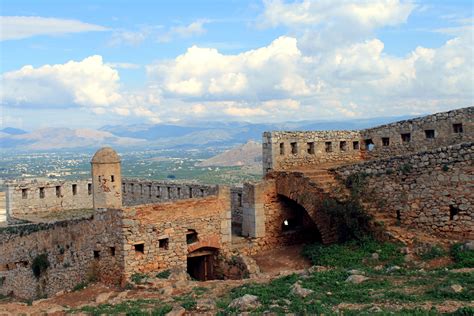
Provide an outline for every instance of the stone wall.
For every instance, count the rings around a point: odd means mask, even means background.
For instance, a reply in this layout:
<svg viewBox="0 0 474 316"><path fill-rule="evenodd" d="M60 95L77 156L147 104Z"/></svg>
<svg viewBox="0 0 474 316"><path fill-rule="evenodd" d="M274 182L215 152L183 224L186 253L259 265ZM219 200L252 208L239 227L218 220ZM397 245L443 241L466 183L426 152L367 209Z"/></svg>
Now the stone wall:
<svg viewBox="0 0 474 316"><path fill-rule="evenodd" d="M15 225L0 228L0 295L13 295L20 298L29 299L52 295L60 291L71 289L79 283L92 279L96 279L109 284L117 284L121 282L122 261L123 252L119 211L113 210L101 210L85 218L47 223L42 223ZM43 254L47 255L48 267L39 277L35 276L32 267L35 258Z"/></svg>
<svg viewBox="0 0 474 316"><path fill-rule="evenodd" d="M360 159L360 133L356 131L309 131L307 132L265 132L263 135L262 147L263 145L263 170L265 174L271 171L286 170L301 167L324 163L330 163L348 161L356 161Z"/></svg>
<svg viewBox="0 0 474 316"><path fill-rule="evenodd" d="M128 277L136 273L156 272L171 268L186 269L187 255L199 249L210 249L224 252L231 240L231 225L230 194L228 187L219 187L217 195L199 198L149 205L142 205L132 206L124 209L123 229L125 256L125 272Z"/></svg>
<svg viewBox="0 0 474 316"><path fill-rule="evenodd" d="M127 206L144 204L148 204L172 201L202 197L205 197L217 194L217 186L213 185L207 185L174 181L155 181L127 179L123 179L122 183L123 201L123 205Z"/></svg>
<svg viewBox="0 0 474 316"><path fill-rule="evenodd" d="M344 179L353 174L359 173L368 174L364 188L364 200L370 213L374 214L378 213L399 221L401 225L424 230L438 235L452 235L457 237L474 238L474 142L469 142L414 154L389 158L340 167L334 171L338 176Z"/></svg>
<svg viewBox="0 0 474 316"><path fill-rule="evenodd" d="M418 152L469 141L474 141L474 107L467 108L449 111L394 123L363 130L361 132L361 142L365 151L365 159L383 158L410 153ZM369 148L369 143L373 143Z"/></svg>
<svg viewBox="0 0 474 316"><path fill-rule="evenodd" d="M7 216L20 218L24 216L38 213L80 209L92 209L93 205L93 196L92 179L87 180L69 181L54 180L45 182L39 182L35 181L31 182L23 181L8 183L6 191L6 210ZM156 203L208 196L217 194L217 186L173 181L152 181L132 179L122 179L122 201L124 206Z"/></svg>
<svg viewBox="0 0 474 316"><path fill-rule="evenodd" d="M390 157L397 155L417 152L474 140L474 107L469 107L389 124L359 131L322 131L300 132L264 132L263 137L263 172L276 171L302 168L327 162L331 163L354 162L358 160L367 160Z"/></svg>
<svg viewBox="0 0 474 316"><path fill-rule="evenodd" d="M58 211L70 209L92 209L92 182L89 180L63 181L53 180L55 181L37 182L29 182L23 181L19 182L7 183L6 194L6 207L7 219L11 216L20 216L47 211Z"/></svg>

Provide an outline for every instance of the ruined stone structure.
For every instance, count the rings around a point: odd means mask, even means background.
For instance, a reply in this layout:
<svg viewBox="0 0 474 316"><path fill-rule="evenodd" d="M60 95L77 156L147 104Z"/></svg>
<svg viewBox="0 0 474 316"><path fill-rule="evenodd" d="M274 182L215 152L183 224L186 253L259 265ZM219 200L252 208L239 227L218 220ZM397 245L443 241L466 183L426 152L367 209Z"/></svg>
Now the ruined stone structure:
<svg viewBox="0 0 474 316"><path fill-rule="evenodd" d="M110 148L100 149L92 159L92 181L36 183L17 183L9 185L7 198L10 225L0 229L0 294L29 298L53 294L91 279L97 279L108 284L124 286L134 273L156 273L171 269L184 270L198 280L236 277L228 268L237 262L245 270L246 255L289 244L313 241L332 243L339 241L337 219L324 209L325 202L331 200L343 205L355 197L345 184L354 177L362 179L360 202L391 238L409 243L407 236L424 232L435 238L447 238L460 241L474 238L474 145L473 107L471 107L358 131L292 132L268 132L263 134L263 165L265 176L262 181L231 188L190 183L120 179L120 157ZM54 217L68 210L74 210L69 220Z"/></svg>

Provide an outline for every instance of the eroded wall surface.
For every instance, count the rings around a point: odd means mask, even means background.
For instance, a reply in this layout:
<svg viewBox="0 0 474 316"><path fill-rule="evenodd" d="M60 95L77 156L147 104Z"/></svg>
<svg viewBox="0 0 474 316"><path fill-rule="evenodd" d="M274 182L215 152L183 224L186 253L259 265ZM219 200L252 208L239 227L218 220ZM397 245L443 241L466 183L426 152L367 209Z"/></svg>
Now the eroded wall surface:
<svg viewBox="0 0 474 316"><path fill-rule="evenodd" d="M161 270L173 268L186 269L187 259L188 254L199 249L210 248L224 253L231 240L231 224L230 193L228 187L219 187L217 195L159 204L132 206L124 209L123 229L125 257L125 274L129 276L135 273L155 272Z"/></svg>
<svg viewBox="0 0 474 316"><path fill-rule="evenodd" d="M335 172L343 179L353 174L360 173L367 175L363 198L368 208L368 212L373 214L378 213L385 214L394 219L398 218L401 224L413 228L423 229L425 231L443 235L455 234L457 237L474 238L474 142L469 142L419 153L366 162L337 168Z"/></svg>
<svg viewBox="0 0 474 316"><path fill-rule="evenodd" d="M123 266L123 245L121 233L121 222L118 210L103 210L81 219L59 221L48 223L39 223L9 226L0 228L0 295L13 295L20 298L29 299L52 295L63 290L69 290L80 283L92 279L98 280L110 284L117 284L121 282ZM33 272L33 264L38 255L46 255L47 261L47 267L38 278Z"/></svg>

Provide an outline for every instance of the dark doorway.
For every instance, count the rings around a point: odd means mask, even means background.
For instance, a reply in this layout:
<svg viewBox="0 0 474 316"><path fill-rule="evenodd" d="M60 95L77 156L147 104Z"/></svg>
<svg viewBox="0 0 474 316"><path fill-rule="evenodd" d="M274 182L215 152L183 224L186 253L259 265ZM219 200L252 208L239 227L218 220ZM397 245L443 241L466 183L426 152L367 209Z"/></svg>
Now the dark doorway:
<svg viewBox="0 0 474 316"><path fill-rule="evenodd" d="M205 248L204 249L200 249L188 254L187 263L187 271L190 276L194 279L201 281L205 281L214 279L214 259L216 251L215 249Z"/></svg>

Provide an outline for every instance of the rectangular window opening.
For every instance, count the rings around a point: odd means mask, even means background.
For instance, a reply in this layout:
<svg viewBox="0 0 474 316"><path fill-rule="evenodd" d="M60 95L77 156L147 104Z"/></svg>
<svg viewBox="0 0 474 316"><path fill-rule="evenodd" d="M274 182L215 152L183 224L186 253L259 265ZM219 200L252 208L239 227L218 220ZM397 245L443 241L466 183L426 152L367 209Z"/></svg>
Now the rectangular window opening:
<svg viewBox="0 0 474 316"><path fill-rule="evenodd" d="M40 187L39 190L39 197L42 199L46 198L45 197L45 189L44 187Z"/></svg>
<svg viewBox="0 0 474 316"><path fill-rule="evenodd" d="M152 196L152 185L148 185L149 197L150 199Z"/></svg>
<svg viewBox="0 0 474 316"><path fill-rule="evenodd" d="M56 197L60 198L61 196L61 187L60 186L56 186Z"/></svg>
<svg viewBox="0 0 474 316"><path fill-rule="evenodd" d="M382 140L382 146L389 146L390 144L390 138L388 137L383 137Z"/></svg>
<svg viewBox="0 0 474 316"><path fill-rule="evenodd" d="M72 187L72 193L73 195L77 195L77 184L73 184Z"/></svg>
<svg viewBox="0 0 474 316"><path fill-rule="evenodd" d="M92 193L92 185L93 184L89 183L87 184L88 194L89 195L93 194Z"/></svg>
<svg viewBox="0 0 474 316"><path fill-rule="evenodd" d="M189 187L189 195L188 193L189 198L193 198L193 192L191 187Z"/></svg>
<svg viewBox="0 0 474 316"><path fill-rule="evenodd" d="M359 145L359 141L353 141L353 150L359 150L360 146Z"/></svg>
<svg viewBox="0 0 474 316"><path fill-rule="evenodd" d="M28 189L24 189L20 190L22 191L22 199L27 199L28 195Z"/></svg>
<svg viewBox="0 0 474 316"><path fill-rule="evenodd" d="M367 139L365 140L364 141L366 150L368 151L372 151L373 150L375 146L372 140L373 139Z"/></svg>
<svg viewBox="0 0 474 316"><path fill-rule="evenodd" d="M346 151L347 149L347 142L345 141L341 141L340 144L339 149L340 147L340 151Z"/></svg>
<svg viewBox="0 0 474 316"><path fill-rule="evenodd" d="M110 246L110 252L111 256L115 256L116 252L116 248L112 246L111 248Z"/></svg>
<svg viewBox="0 0 474 316"><path fill-rule="evenodd" d="M161 198L161 190L160 186L158 186L156 187L156 191L157 193L156 198L159 198L157 199Z"/></svg>
<svg viewBox="0 0 474 316"><path fill-rule="evenodd" d="M162 238L164 239L159 239L159 248L167 250L169 246L169 238Z"/></svg>
<svg viewBox="0 0 474 316"><path fill-rule="evenodd" d="M167 187L167 195L168 199L171 199L171 187Z"/></svg>
<svg viewBox="0 0 474 316"><path fill-rule="evenodd" d="M96 250L95 251L94 249L93 254L94 259L100 259L100 251Z"/></svg>
<svg viewBox="0 0 474 316"><path fill-rule="evenodd" d="M428 139L434 139L435 137L435 130L425 130L425 137Z"/></svg>
<svg viewBox="0 0 474 316"><path fill-rule="evenodd" d="M456 123L454 124L453 125L453 132L456 133L463 133L463 127L462 123Z"/></svg>
<svg viewBox="0 0 474 316"><path fill-rule="evenodd" d="M449 208L450 214L450 220L454 220L454 218L459 212L459 208L456 207L452 205L451 204Z"/></svg>
<svg viewBox="0 0 474 316"><path fill-rule="evenodd" d="M307 145L307 150L308 154L315 154L315 149L314 142L308 142Z"/></svg>
<svg viewBox="0 0 474 316"><path fill-rule="evenodd" d="M205 194L204 189L200 189L201 196L204 197Z"/></svg>
<svg viewBox="0 0 474 316"><path fill-rule="evenodd" d="M280 143L279 147L280 149L280 155L284 155L285 154L285 150L284 143Z"/></svg>
<svg viewBox="0 0 474 316"><path fill-rule="evenodd" d="M332 142L325 142L325 151L328 152L332 152Z"/></svg>
<svg viewBox="0 0 474 316"><path fill-rule="evenodd" d="M111 182L115 182L115 178L114 175L111 175Z"/></svg>
<svg viewBox="0 0 474 316"><path fill-rule="evenodd" d="M237 196L238 198L238 206L241 207L242 207L242 194L240 193L239 192Z"/></svg>
<svg viewBox="0 0 474 316"><path fill-rule="evenodd" d="M297 154L298 152L297 144L296 142L292 142L291 144L290 142L291 149L291 153L293 154Z"/></svg>
<svg viewBox="0 0 474 316"><path fill-rule="evenodd" d="M177 195L179 199L181 196L181 189L179 186L177 189Z"/></svg>
<svg viewBox="0 0 474 316"><path fill-rule="evenodd" d="M144 243L134 244L134 249L136 254L144 254Z"/></svg>
<svg viewBox="0 0 474 316"><path fill-rule="evenodd" d="M409 133L402 133L401 136L402 142L407 143L411 141L411 134Z"/></svg>

